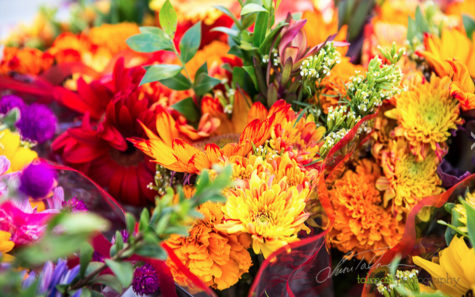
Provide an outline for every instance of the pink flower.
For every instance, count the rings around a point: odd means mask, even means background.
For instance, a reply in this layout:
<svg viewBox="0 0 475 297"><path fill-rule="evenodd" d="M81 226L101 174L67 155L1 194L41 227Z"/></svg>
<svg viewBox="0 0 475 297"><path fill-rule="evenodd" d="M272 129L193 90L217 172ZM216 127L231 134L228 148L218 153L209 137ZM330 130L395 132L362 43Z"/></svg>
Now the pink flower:
<svg viewBox="0 0 475 297"><path fill-rule="evenodd" d="M0 230L6 231L12 233L12 241L14 241L15 245L24 245L36 240L39 239L46 227L47 220L55 213L51 212L43 212L39 213L35 212L31 213L27 213L18 208L12 201L8 201L0 205Z"/></svg>

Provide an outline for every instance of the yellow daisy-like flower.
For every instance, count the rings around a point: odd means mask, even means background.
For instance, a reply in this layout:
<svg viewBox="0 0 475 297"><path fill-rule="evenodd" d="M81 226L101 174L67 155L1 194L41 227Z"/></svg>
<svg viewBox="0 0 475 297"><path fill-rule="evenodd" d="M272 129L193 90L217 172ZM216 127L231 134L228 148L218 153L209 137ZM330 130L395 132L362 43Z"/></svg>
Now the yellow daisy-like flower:
<svg viewBox="0 0 475 297"><path fill-rule="evenodd" d="M392 144L392 150L382 152L381 164L385 176L379 178L376 185L379 190L385 191L384 198L384 204L386 205L393 199L393 207L397 213L398 220L403 219L402 214L410 211L422 198L433 195L439 194L444 190L440 187L441 181L437 174L438 159L433 151L429 152L425 158L419 161L416 156L410 153L405 149L406 145L404 142L397 142Z"/></svg>
<svg viewBox="0 0 475 297"><path fill-rule="evenodd" d="M13 132L7 129L0 131L0 155L5 155L10 162L10 168L6 173L14 172L21 170L26 166L32 162L37 157L37 153L22 145L20 135L19 133Z"/></svg>
<svg viewBox="0 0 475 297"><path fill-rule="evenodd" d="M261 178L255 170L251 176L249 183L249 187L231 190L227 192L227 201L223 209L226 218L223 224L219 226L220 229L229 233L244 232L250 234L252 239L252 246L255 253L261 253L266 257L279 248L291 242L298 240L297 233L301 230L305 228L304 223L309 214L304 211L309 193L309 188L299 189L299 186L289 186L286 176L277 182L274 175L266 178Z"/></svg>
<svg viewBox="0 0 475 297"><path fill-rule="evenodd" d="M411 146L421 148L425 145L429 145L434 151L438 150L438 144L444 143L450 135L449 129L456 129L458 124L462 121L459 116L459 109L457 100L451 97L450 90L451 81L448 77L440 78L433 75L431 79L430 83L416 84L412 84L408 92L404 92L396 98L396 108L384 113L390 118L396 119L400 125L394 130L395 136L402 136L406 138Z"/></svg>
<svg viewBox="0 0 475 297"><path fill-rule="evenodd" d="M12 235L8 232L4 231L0 231L0 252L2 256L2 261L8 262L12 260L14 258L10 255L6 253L10 252L13 248L14 246L14 242L10 240Z"/></svg>
<svg viewBox="0 0 475 297"><path fill-rule="evenodd" d="M468 248L465 242L462 238L454 237L448 247L439 252L439 263L432 262L424 259L419 256L413 257L413 262L425 270L431 275L434 286L445 294L454 297L468 296L467 294L471 291L475 291L475 266L472 264L475 263L475 252L473 248Z"/></svg>

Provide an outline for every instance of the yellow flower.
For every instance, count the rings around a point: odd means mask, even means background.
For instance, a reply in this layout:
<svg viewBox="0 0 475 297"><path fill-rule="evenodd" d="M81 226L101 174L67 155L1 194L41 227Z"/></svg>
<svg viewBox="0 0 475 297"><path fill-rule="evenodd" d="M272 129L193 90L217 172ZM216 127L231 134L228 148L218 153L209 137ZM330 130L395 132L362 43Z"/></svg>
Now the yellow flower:
<svg viewBox="0 0 475 297"><path fill-rule="evenodd" d="M198 221L194 224L187 237L181 237L177 235L172 235L167 243L174 251L177 256L189 269L209 286L222 290L226 289L238 282L243 273L247 272L252 263L248 249L250 245L250 240L248 235L243 233L231 234L223 233L216 229L216 224L223 222L223 214L220 204L207 202L200 206L200 212L204 215L204 219ZM170 267L176 281L182 285L190 285L189 280L175 265L172 260L168 260L166 264Z"/></svg>
<svg viewBox="0 0 475 297"><path fill-rule="evenodd" d="M213 6L221 5L229 9L231 9L236 0L202 0L198 1L194 0L171 0L171 4L177 11L178 16L180 20L203 21L207 25L211 25L223 14L218 10ZM149 5L151 9L158 12L165 2L165 0L152 0Z"/></svg>
<svg viewBox="0 0 475 297"><path fill-rule="evenodd" d="M379 178L376 185L379 190L385 191L384 198L385 207L393 199L393 207L399 220L403 219L403 214L409 212L422 198L433 195L439 194L444 190L440 187L441 181L437 174L437 167L439 162L434 152L430 151L424 159L419 161L417 157L407 151L405 142L400 141L391 144L390 149L382 152L381 157L381 164L385 176Z"/></svg>
<svg viewBox="0 0 475 297"><path fill-rule="evenodd" d="M126 43L127 38L135 34L140 33L138 26L134 23L122 22L124 23L112 24L103 24L97 27L93 27L89 32L89 38L92 43L100 47L106 48L113 54L129 49Z"/></svg>
<svg viewBox="0 0 475 297"><path fill-rule="evenodd" d="M12 260L14 258L6 253L10 252L13 248L14 246L14 242L10 240L12 235L8 232L4 231L0 231L0 252L2 255L2 260L8 262Z"/></svg>
<svg viewBox="0 0 475 297"><path fill-rule="evenodd" d="M472 77L475 77L475 39L470 40L470 39L463 30L450 29L446 29L442 31L440 39L438 36L428 34L424 36L424 41L425 51L418 52L434 69L437 73L450 71L450 65L449 65L443 61L455 59L466 65Z"/></svg>
<svg viewBox="0 0 475 297"><path fill-rule="evenodd" d="M35 159L37 156L36 152L32 151L27 147L23 146L21 142L20 135L7 129L0 131L0 155L5 155L10 162L10 168L6 173L14 172L21 170Z"/></svg>
<svg viewBox="0 0 475 297"><path fill-rule="evenodd" d="M459 297L463 296L471 291L475 291L475 266L472 264L475 263L475 252L473 248L468 248L465 242L462 238L454 237L448 247L439 252L439 263L435 263L424 259L418 256L414 257L412 262L425 270L431 275L434 286L445 294L454 297Z"/></svg>
<svg viewBox="0 0 475 297"><path fill-rule="evenodd" d="M458 124L462 121L459 116L459 112L458 101L452 98L450 94L450 89L451 81L448 77L440 78L433 75L430 82L426 82L422 84L413 83L407 92L404 92L395 99L396 108L384 113L390 118L396 119L399 125L394 131L396 136L402 136L406 138L411 146L423 150L424 145L429 145L435 151L439 150L438 145L445 142L450 135L449 129L456 129Z"/></svg>
<svg viewBox="0 0 475 297"><path fill-rule="evenodd" d="M287 181L287 177L283 177L281 180L275 181L275 176L271 176L266 178L261 178L255 170L250 178L248 187L234 189L227 192L227 201L223 209L225 216L225 222L219 226L220 229L229 233L244 232L250 234L252 239L252 246L255 253L261 253L266 257L279 248L291 242L298 240L297 233L301 230L305 228L304 223L309 215L304 211L309 193L309 188L299 189L299 186L290 186Z"/></svg>

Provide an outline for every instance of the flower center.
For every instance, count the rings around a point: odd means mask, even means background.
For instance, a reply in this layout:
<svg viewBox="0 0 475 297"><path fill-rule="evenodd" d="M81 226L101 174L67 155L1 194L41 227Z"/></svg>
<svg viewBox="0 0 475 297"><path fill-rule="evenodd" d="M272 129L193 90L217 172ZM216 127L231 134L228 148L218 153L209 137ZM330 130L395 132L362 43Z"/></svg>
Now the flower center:
<svg viewBox="0 0 475 297"><path fill-rule="evenodd" d="M127 148L125 151L121 151L114 149L110 150L110 154L113 160L114 160L119 164L123 166L131 166L136 165L140 163L144 160L144 156L142 152L139 150L137 150L131 142L127 141Z"/></svg>

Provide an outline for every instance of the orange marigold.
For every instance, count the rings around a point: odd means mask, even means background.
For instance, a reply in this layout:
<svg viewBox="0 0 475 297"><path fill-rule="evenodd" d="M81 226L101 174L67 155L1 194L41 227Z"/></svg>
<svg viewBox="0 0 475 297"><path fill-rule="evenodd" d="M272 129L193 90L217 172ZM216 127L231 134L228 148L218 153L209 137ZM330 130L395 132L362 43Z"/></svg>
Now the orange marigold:
<svg viewBox="0 0 475 297"><path fill-rule="evenodd" d="M369 261L382 254L389 248L395 245L400 239L404 229L403 224L397 221L388 210L381 205L381 197L380 193L375 186L376 179L380 176L380 169L376 164L368 160L362 160L357 167L355 171L351 170L347 170L341 179L337 179L329 192L330 198L335 212L335 222L333 227L329 234L329 238L331 243L340 250L346 253L349 252L348 256Z"/></svg>
<svg viewBox="0 0 475 297"><path fill-rule="evenodd" d="M251 256L247 250L250 246L251 241L248 235L243 233L229 234L223 233L217 230L214 226L223 222L223 213L219 204L208 202L200 206L200 212L204 215L204 219L200 220L193 225L188 237L181 237L173 234L167 243L173 250L182 263L209 286L221 290L228 288L238 282L243 273L246 273L252 264ZM189 285L188 280L175 265L172 261L168 260L167 263L171 269L176 282L182 285Z"/></svg>
<svg viewBox="0 0 475 297"><path fill-rule="evenodd" d="M0 54L0 74L7 74L10 72L15 72L19 73L24 74L36 75L49 68L53 63L53 58L50 54L42 52L43 51L33 48L25 48L5 47L2 54Z"/></svg>

